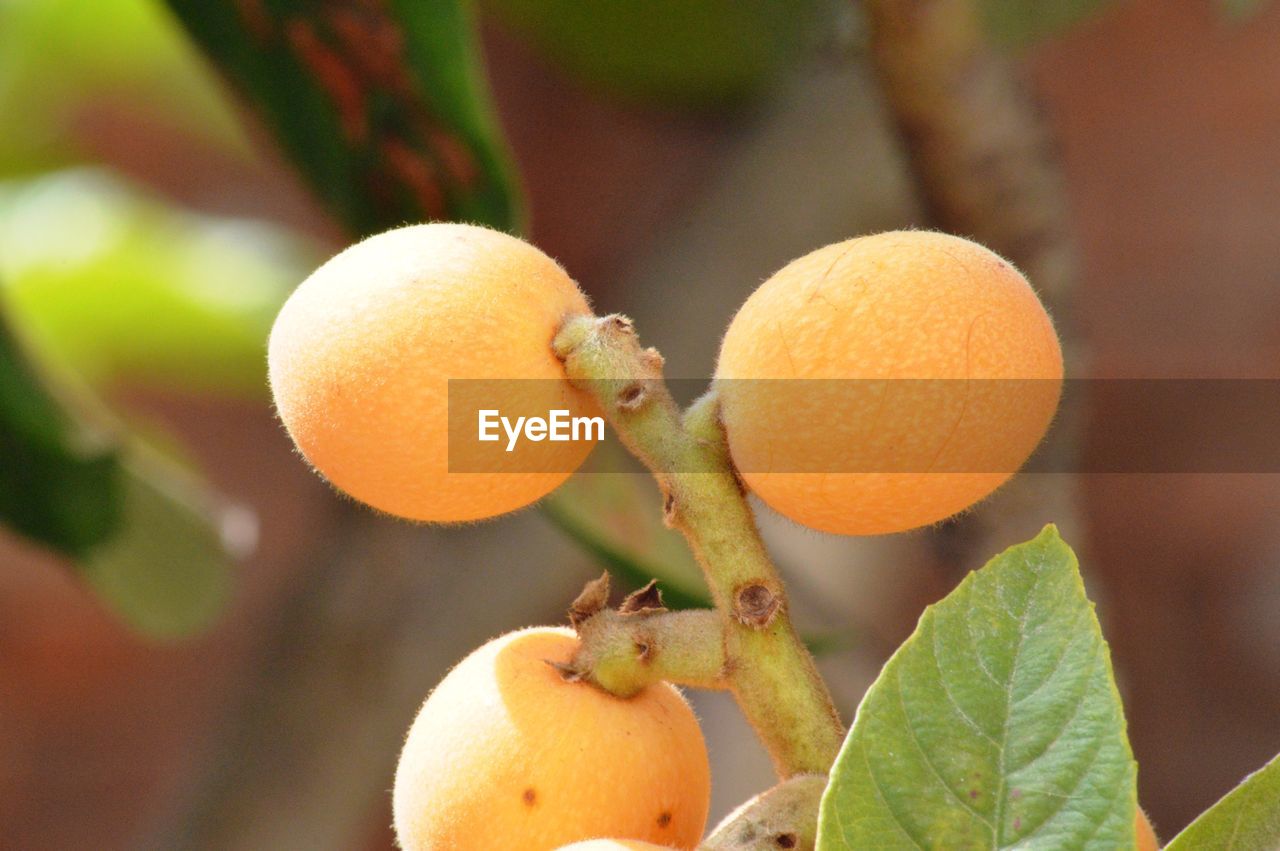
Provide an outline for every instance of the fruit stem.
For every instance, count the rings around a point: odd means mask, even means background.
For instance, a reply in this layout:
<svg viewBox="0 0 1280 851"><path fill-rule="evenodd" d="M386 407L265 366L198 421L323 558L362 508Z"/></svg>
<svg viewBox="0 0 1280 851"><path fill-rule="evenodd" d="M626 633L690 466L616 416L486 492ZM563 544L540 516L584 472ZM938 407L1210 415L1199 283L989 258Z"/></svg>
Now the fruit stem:
<svg viewBox="0 0 1280 851"><path fill-rule="evenodd" d="M790 620L784 586L762 542L744 490L733 469L719 419L714 389L696 402L682 416L662 377L663 357L655 350L641 348L629 318L616 316L568 318L552 344L573 383L594 397L626 447L651 470L663 493L666 524L683 532L702 568L713 597L723 633L725 682L770 754L780 778L828 772L836 756L845 733L828 690Z"/></svg>
<svg viewBox="0 0 1280 851"><path fill-rule="evenodd" d="M701 689L728 689L722 630L718 613L710 610L695 609L632 614L610 610L599 611L576 627L582 645L569 666L572 675L593 683L618 696L627 697L660 680Z"/></svg>

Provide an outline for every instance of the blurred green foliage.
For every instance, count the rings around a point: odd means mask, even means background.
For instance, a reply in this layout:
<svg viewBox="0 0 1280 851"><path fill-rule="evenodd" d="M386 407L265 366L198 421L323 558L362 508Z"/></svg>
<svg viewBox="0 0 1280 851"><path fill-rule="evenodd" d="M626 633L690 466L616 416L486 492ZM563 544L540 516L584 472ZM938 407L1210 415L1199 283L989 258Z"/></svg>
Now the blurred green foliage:
<svg viewBox="0 0 1280 851"><path fill-rule="evenodd" d="M198 215L174 209L100 170L78 169L0 185L0 275L15 319L43 353L96 384L118 380L192 392L213 392L266 399L265 364L266 339L276 312L293 287L322 259L317 248L269 223Z"/></svg>
<svg viewBox="0 0 1280 851"><path fill-rule="evenodd" d="M256 520L248 510L229 504L204 487L189 472L136 442L126 451L117 509L121 520L115 533L91 550L76 564L82 577L112 609L138 631L156 638L175 638L200 631L212 624L231 594L233 560L256 545Z"/></svg>
<svg viewBox="0 0 1280 851"><path fill-rule="evenodd" d="M741 101L763 89L791 61L799 55L826 7L822 0L586 0L483 0L483 7L514 32L529 40L548 58L591 83L602 85L627 96L646 99L661 105L701 107Z"/></svg>
<svg viewBox="0 0 1280 851"><path fill-rule="evenodd" d="M250 3L169 0L169 5L220 69L255 107L318 196L354 235L369 235L404 223L436 219L462 219L514 231L522 226L522 206L479 60L470 5L462 0L388 0L380 4L315 3L310 0L260 0Z"/></svg>
<svg viewBox="0 0 1280 851"><path fill-rule="evenodd" d="M237 157L254 156L221 85L158 0L0 0L0 189L0 518L9 528L68 557L69 563L114 611L142 633L168 637L187 634L209 625L229 596L232 558L253 544L253 518L215 495L175 461L164 459L126 432L80 385L82 378L265 397L265 335L278 304L316 258L315 249L271 226L188 214L147 196L105 171L85 168L51 171L94 160L93 135L103 120L179 133Z"/></svg>
<svg viewBox="0 0 1280 851"><path fill-rule="evenodd" d="M207 627L228 597L232 553L250 548L257 533L249 516L219 500L175 464L127 437L78 387L41 371L7 321L0 318L0 519L12 529L71 558L76 570L122 618L144 633L168 638Z"/></svg>
<svg viewBox="0 0 1280 851"><path fill-rule="evenodd" d="M159 0L0 0L0 115L5 117L4 132L0 132L0 179L83 161L75 131L93 113L126 106L134 117L172 127L248 158L250 149L218 81L183 36Z"/></svg>
<svg viewBox="0 0 1280 851"><path fill-rule="evenodd" d="M980 11L992 40L1010 47L1021 48L1048 37L1059 34L1112 4L1116 0L977 0Z"/></svg>
<svg viewBox="0 0 1280 851"><path fill-rule="evenodd" d="M0 462L0 516L12 529L71 555L80 556L110 535L118 525L120 484L119 451L112 434L75 418L47 388L48 382L27 356L13 326L0 313Z"/></svg>

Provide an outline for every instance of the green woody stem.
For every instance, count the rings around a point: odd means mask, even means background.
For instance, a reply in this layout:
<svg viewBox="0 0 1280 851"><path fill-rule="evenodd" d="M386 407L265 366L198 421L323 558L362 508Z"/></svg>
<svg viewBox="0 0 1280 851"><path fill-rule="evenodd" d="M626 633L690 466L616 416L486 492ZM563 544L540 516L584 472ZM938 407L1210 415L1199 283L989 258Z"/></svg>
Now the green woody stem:
<svg viewBox="0 0 1280 851"><path fill-rule="evenodd" d="M573 382L596 399L625 445L651 470L663 491L665 520L684 534L702 566L714 600L722 634L723 656L701 652L695 657L717 659L718 670L698 670L687 678L729 688L771 755L780 777L827 773L837 755L844 731L827 689L790 621L784 588L761 540L754 519L728 455L714 395L704 396L682 416L662 378L662 357L653 349L641 349L630 322L624 317L571 317L552 344ZM705 637L691 637L689 641L705 643ZM619 681L631 684L635 678L621 677Z"/></svg>

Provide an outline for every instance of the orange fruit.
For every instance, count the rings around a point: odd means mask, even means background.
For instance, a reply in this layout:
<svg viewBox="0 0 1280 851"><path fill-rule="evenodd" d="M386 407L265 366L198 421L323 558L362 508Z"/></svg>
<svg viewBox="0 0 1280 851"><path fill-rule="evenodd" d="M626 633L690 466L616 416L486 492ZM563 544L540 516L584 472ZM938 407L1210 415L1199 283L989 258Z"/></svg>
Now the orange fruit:
<svg viewBox="0 0 1280 851"><path fill-rule="evenodd" d="M526 506L555 488L579 466L594 444L588 441L524 443L520 452L504 452L504 442L477 443L476 407L488 407L510 415L546 415L557 408L577 417L595 412L589 398L570 387L550 344L566 316L590 314L587 299L558 264L533 246L504 233L465 224L435 223L395 229L366 239L330 259L297 288L280 311L269 339L269 378L279 416L304 457L335 487L381 511L420 521L461 522L494 516ZM449 379L485 379L452 383Z"/></svg>
<svg viewBox="0 0 1280 851"><path fill-rule="evenodd" d="M563 846L557 851L667 851L672 846L662 846L647 842L635 840L601 839L592 839Z"/></svg>
<svg viewBox="0 0 1280 851"><path fill-rule="evenodd" d="M648 687L629 699L618 698L584 682L567 682L548 662L568 663L579 640L567 629L535 628L507 634L480 647L453 669L427 698L409 732L396 773L393 797L395 831L405 851L432 849L540 851L595 837L618 837L692 849L701 838L709 806L709 765L702 734L692 711L676 689L664 683Z"/></svg>
<svg viewBox="0 0 1280 851"><path fill-rule="evenodd" d="M722 417L732 458L747 486L769 506L798 523L828 532L863 535L897 532L937 522L965 509L991 493L1023 464L1049 427L1060 397L1063 366L1059 343L1047 313L1023 275L996 254L966 239L925 231L899 231L858 238L827 246L788 264L753 292L734 318L722 343L716 374Z"/></svg>

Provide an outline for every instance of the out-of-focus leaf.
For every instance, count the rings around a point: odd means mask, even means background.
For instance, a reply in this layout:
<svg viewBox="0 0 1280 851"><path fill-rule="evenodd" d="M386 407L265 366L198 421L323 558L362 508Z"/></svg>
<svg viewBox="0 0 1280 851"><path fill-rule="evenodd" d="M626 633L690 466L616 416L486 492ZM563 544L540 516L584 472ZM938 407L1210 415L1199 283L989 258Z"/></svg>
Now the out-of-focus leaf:
<svg viewBox="0 0 1280 851"><path fill-rule="evenodd" d="M16 322L29 334L40 353L96 385L114 380L178 390L265 397L265 342L276 312L290 291L320 259L319 250L266 223L201 216L176 211L100 171L84 169L0 185L0 276Z"/></svg>
<svg viewBox="0 0 1280 851"><path fill-rule="evenodd" d="M1011 47L1019 48L1060 33L1099 12L1116 0L979 0L982 17L993 40Z"/></svg>
<svg viewBox="0 0 1280 851"><path fill-rule="evenodd" d="M799 52L819 18L824 4L814 0L519 0L484 0L483 6L508 27L530 41L552 60L588 81L606 86L622 94L677 106L704 106L741 100L763 88Z"/></svg>
<svg viewBox="0 0 1280 851"><path fill-rule="evenodd" d="M857 630L850 628L816 633L804 633L801 638L809 652L814 656L819 658L834 653L853 649L859 645L861 638Z"/></svg>
<svg viewBox="0 0 1280 851"><path fill-rule="evenodd" d="M1234 789L1196 819L1166 846L1166 851L1247 851L1280 848L1280 757L1276 757L1265 766L1249 776Z"/></svg>
<svg viewBox="0 0 1280 851"><path fill-rule="evenodd" d="M124 106L131 117L183 131L236 155L247 157L251 150L220 86L159 0L0 0L0 116L5 116L4 132L0 133L0 178L68 164L78 159L73 130L93 111Z"/></svg>
<svg viewBox="0 0 1280 851"><path fill-rule="evenodd" d="M170 5L207 53L259 110L316 192L355 234L369 234L408 222L446 218L482 222L502 229L516 229L520 222L520 206L478 58L470 7L464 0L393 0L354 3L335 0L246 0L239 2L168 0Z"/></svg>
<svg viewBox="0 0 1280 851"><path fill-rule="evenodd" d="M1220 9L1228 18L1237 21L1243 21L1255 15L1268 5L1271 0L1217 0Z"/></svg>
<svg viewBox="0 0 1280 851"><path fill-rule="evenodd" d="M1135 848L1136 772L1106 644L1080 577L1075 556L1050 525L1033 541L1010 548L968 578L947 598L925 611L915 632L891 658L865 696L833 771L821 804L818 850L877 849L1040 848L1111 851Z"/></svg>
<svg viewBox="0 0 1280 851"><path fill-rule="evenodd" d="M207 626L227 598L231 557L252 547L257 533L248 514L224 504L170 462L165 462L137 442L124 439L89 400L37 371L5 317L0 313L0 523L69 557L76 570L125 621L146 634L167 637L185 634Z"/></svg>
<svg viewBox="0 0 1280 851"><path fill-rule="evenodd" d="M228 599L231 583L232 556L249 550L257 540L253 516L214 497L188 474L137 444L127 454L120 498L121 521L117 532L85 554L78 565L84 579L108 605L137 630L157 638L181 637L209 627Z"/></svg>
<svg viewBox="0 0 1280 851"><path fill-rule="evenodd" d="M68 555L79 556L111 535L120 526L119 495L123 487L118 449L112 434L76 420L46 388L42 377L25 354L8 320L0 314L0 520L22 534Z"/></svg>

